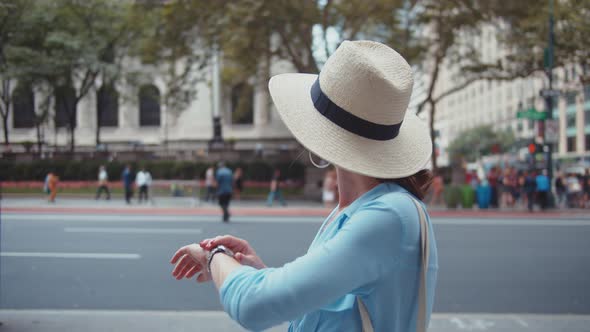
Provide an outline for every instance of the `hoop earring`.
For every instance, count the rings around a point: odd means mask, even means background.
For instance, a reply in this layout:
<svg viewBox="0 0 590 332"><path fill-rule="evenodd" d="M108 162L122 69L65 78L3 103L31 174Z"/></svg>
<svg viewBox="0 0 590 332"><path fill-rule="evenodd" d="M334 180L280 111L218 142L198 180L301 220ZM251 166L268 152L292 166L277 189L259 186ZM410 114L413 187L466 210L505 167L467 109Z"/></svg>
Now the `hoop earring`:
<svg viewBox="0 0 590 332"><path fill-rule="evenodd" d="M312 156L311 151L309 151L309 159L312 164L317 168L323 169L329 167L330 165L330 163L328 162L322 165L317 164L313 159Z"/></svg>

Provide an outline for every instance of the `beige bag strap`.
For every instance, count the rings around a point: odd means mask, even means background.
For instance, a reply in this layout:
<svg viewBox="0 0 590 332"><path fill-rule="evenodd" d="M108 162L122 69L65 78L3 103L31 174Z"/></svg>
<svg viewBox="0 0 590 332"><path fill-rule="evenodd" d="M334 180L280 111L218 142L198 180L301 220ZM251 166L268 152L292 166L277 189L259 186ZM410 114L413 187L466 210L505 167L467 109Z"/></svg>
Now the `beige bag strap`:
<svg viewBox="0 0 590 332"><path fill-rule="evenodd" d="M420 204L416 199L412 198L413 201L419 213L421 241L421 256L422 266L420 279L419 292L418 315L417 317L416 332L426 332L426 278L428 267L429 253L429 249L428 226L426 216L424 211ZM356 296L361 317L362 325L362 332L372 332L374 331L367 308L359 296Z"/></svg>

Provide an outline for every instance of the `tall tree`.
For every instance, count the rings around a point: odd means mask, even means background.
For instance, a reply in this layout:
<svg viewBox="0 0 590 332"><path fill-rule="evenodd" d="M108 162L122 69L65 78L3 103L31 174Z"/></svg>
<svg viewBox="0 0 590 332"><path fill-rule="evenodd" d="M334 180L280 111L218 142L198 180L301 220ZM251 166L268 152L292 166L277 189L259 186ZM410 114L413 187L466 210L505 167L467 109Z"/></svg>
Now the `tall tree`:
<svg viewBox="0 0 590 332"><path fill-rule="evenodd" d="M139 58L144 66L150 69L149 73L133 71L127 73L127 79L138 85L157 76L163 83L164 87L161 98L163 106L165 144L167 145L169 123L173 123L184 110L197 98L197 84L205 81L207 73L205 69L211 59L212 49L204 42L207 26L202 22L208 15L207 7L199 1L175 1L157 5L149 4L138 7L142 13L141 34L133 50L129 55ZM210 5L215 6L215 1Z"/></svg>
<svg viewBox="0 0 590 332"><path fill-rule="evenodd" d="M2 121L4 136L4 143L9 145L9 129L8 118L11 112L12 96L14 81L19 78L19 73L16 69L14 63L7 53L17 42L17 34L24 26L23 16L31 7L31 1L21 0L0 0L0 94L0 114Z"/></svg>
<svg viewBox="0 0 590 332"><path fill-rule="evenodd" d="M463 132L452 141L448 148L452 158L461 157L470 162L476 161L478 157L489 154L509 151L510 149L516 141L513 132L509 130L503 131L494 131L491 125L489 125L472 128Z"/></svg>

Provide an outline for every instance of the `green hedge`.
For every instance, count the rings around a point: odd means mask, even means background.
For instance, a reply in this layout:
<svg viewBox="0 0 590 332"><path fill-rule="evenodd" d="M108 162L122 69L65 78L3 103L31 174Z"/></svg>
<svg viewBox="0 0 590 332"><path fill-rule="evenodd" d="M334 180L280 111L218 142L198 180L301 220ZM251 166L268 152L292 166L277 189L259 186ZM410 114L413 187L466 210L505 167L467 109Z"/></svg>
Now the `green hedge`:
<svg viewBox="0 0 590 332"><path fill-rule="evenodd" d="M154 179L178 179L191 180L197 178L203 178L207 168L213 164L209 163L178 161L147 161L126 163L115 161L109 163L95 160L79 161L57 160L41 160L29 162L17 162L6 160L0 160L0 180L7 181L42 181L50 170L57 173L61 180L78 181L96 180L99 166L106 165L110 180L118 180L126 164L131 165L133 173L143 166L151 173ZM262 181L270 181L274 168L279 168L284 178L297 181L302 181L304 177L305 167L302 163L296 162L273 163L260 161L244 162L228 163L228 167L234 170L238 167L243 168L245 180Z"/></svg>

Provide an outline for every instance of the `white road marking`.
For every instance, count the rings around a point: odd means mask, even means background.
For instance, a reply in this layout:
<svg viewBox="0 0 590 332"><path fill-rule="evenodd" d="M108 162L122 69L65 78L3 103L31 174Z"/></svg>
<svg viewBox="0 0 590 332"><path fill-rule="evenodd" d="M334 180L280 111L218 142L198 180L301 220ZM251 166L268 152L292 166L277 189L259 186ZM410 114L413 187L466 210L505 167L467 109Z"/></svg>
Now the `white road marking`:
<svg viewBox="0 0 590 332"><path fill-rule="evenodd" d="M64 258L87 259L140 259L141 255L137 254L121 253L75 253L53 252L1 252L0 255L2 257L12 257L35 258Z"/></svg>
<svg viewBox="0 0 590 332"><path fill-rule="evenodd" d="M63 231L70 233L109 233L132 234L201 234L202 230L197 228L193 229L183 228L154 228L122 227L65 227Z"/></svg>
<svg viewBox="0 0 590 332"><path fill-rule="evenodd" d="M529 327L528 323L521 318L517 316L514 316L513 319L523 327L529 328L527 327Z"/></svg>

